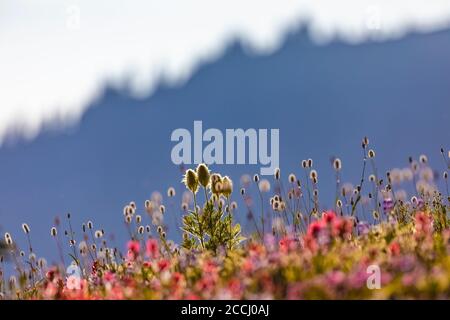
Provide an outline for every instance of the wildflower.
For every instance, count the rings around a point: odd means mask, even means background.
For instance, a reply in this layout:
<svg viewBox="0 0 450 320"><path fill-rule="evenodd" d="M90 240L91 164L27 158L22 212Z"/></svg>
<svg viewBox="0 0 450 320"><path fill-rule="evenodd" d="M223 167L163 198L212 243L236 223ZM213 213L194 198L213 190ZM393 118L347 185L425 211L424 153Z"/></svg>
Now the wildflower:
<svg viewBox="0 0 450 320"><path fill-rule="evenodd" d="M314 181L318 180L317 179L317 171L315 170L311 170L310 175L310 179Z"/></svg>
<svg viewBox="0 0 450 320"><path fill-rule="evenodd" d="M262 179L259 184L259 190L264 193L269 192L270 190L270 182L266 179Z"/></svg>
<svg viewBox="0 0 450 320"><path fill-rule="evenodd" d="M206 188L209 186L210 182L210 172L208 168L205 164L199 164L196 170L196 173L198 178L198 182L205 188Z"/></svg>
<svg viewBox="0 0 450 320"><path fill-rule="evenodd" d="M242 187L248 187L250 184L252 180L252 179L249 174L245 174L240 177L240 182Z"/></svg>
<svg viewBox="0 0 450 320"><path fill-rule="evenodd" d="M164 205L160 205L159 210L161 214L164 214L165 212L165 206Z"/></svg>
<svg viewBox="0 0 450 320"><path fill-rule="evenodd" d="M93 229L93 225L92 221L88 221L87 224L88 229Z"/></svg>
<svg viewBox="0 0 450 320"><path fill-rule="evenodd" d="M296 177L292 172L288 177L289 182L291 183L295 183L297 179L296 178Z"/></svg>
<svg viewBox="0 0 450 320"><path fill-rule="evenodd" d="M40 269L44 269L47 265L47 260L44 258L40 258L38 261L38 265Z"/></svg>
<svg viewBox="0 0 450 320"><path fill-rule="evenodd" d="M313 165L313 161L310 157L307 161L309 169L310 167L311 169Z"/></svg>
<svg viewBox="0 0 450 320"><path fill-rule="evenodd" d="M358 223L357 224L357 231L359 235L367 235L369 232L370 228L368 223L366 222L360 222Z"/></svg>
<svg viewBox="0 0 450 320"><path fill-rule="evenodd" d="M156 259L159 257L159 248L157 240L153 239L148 239L146 243L146 255L151 258Z"/></svg>
<svg viewBox="0 0 450 320"><path fill-rule="evenodd" d="M11 235L7 232L7 234L6 232L4 236L5 240L5 243L9 246L10 246L14 243L13 242Z"/></svg>
<svg viewBox="0 0 450 320"><path fill-rule="evenodd" d="M214 195L220 195L222 192L223 185L222 182L222 178L220 174L212 174L210 179L211 181L211 191L213 194Z"/></svg>
<svg viewBox="0 0 450 320"><path fill-rule="evenodd" d="M418 211L415 215L414 219L416 232L420 234L430 234L433 230L433 222L432 217L428 214L422 211Z"/></svg>
<svg viewBox="0 0 450 320"><path fill-rule="evenodd" d="M367 146L369 145L369 139L366 137L364 137L362 141L362 145L364 149L368 147Z"/></svg>
<svg viewBox="0 0 450 320"><path fill-rule="evenodd" d="M167 193L168 197L174 197L175 195L175 189L173 187L169 187L171 188L168 188Z"/></svg>
<svg viewBox="0 0 450 320"><path fill-rule="evenodd" d="M306 169L307 167L307 160L302 160L301 165L302 168Z"/></svg>
<svg viewBox="0 0 450 320"><path fill-rule="evenodd" d="M272 209L275 211L281 211L281 202L279 201L273 201L272 205Z"/></svg>
<svg viewBox="0 0 450 320"><path fill-rule="evenodd" d="M401 250L401 248L398 242L395 241L393 242L389 245L389 250L393 256L398 256L400 254Z"/></svg>
<svg viewBox="0 0 450 320"><path fill-rule="evenodd" d="M135 217L137 223L139 223L137 224L141 223L142 219L141 215L136 215L136 219Z"/></svg>
<svg viewBox="0 0 450 320"><path fill-rule="evenodd" d="M50 236L56 237L57 233L57 229L54 227L52 227L51 230L50 234L52 235Z"/></svg>
<svg viewBox="0 0 450 320"><path fill-rule="evenodd" d="M253 181L256 183L260 182L259 181L259 177L256 173L253 177Z"/></svg>
<svg viewBox="0 0 450 320"><path fill-rule="evenodd" d="M369 177L369 181L371 182L375 182L376 180L376 176L373 174L372 173Z"/></svg>
<svg viewBox="0 0 450 320"><path fill-rule="evenodd" d="M96 230L95 233L95 238L99 238L103 237L103 230Z"/></svg>
<svg viewBox="0 0 450 320"><path fill-rule="evenodd" d="M425 164L428 162L428 159L426 155L420 155L419 160L420 163Z"/></svg>
<svg viewBox="0 0 450 320"><path fill-rule="evenodd" d="M25 223L23 223L22 226L23 231L25 234L29 234L30 233L30 229L28 225Z"/></svg>
<svg viewBox="0 0 450 320"><path fill-rule="evenodd" d="M132 206L128 205L124 207L124 215L126 216L130 216L134 215L135 211L135 210Z"/></svg>
<svg viewBox="0 0 450 320"><path fill-rule="evenodd" d="M368 157L371 158L375 158L375 154L376 155L374 150L372 149L368 151Z"/></svg>
<svg viewBox="0 0 450 320"><path fill-rule="evenodd" d="M380 216L378 211L374 210L372 213L374 220L379 220Z"/></svg>
<svg viewBox="0 0 450 320"><path fill-rule="evenodd" d="M157 229L157 231L160 235L163 231L163 230L162 226L158 226Z"/></svg>
<svg viewBox="0 0 450 320"><path fill-rule="evenodd" d="M195 171L191 169L188 169L186 172L182 181L191 192L195 194L198 190L198 179L197 175Z"/></svg>
<svg viewBox="0 0 450 320"><path fill-rule="evenodd" d="M138 231L139 234L144 234L145 229L144 226L139 226Z"/></svg>
<svg viewBox="0 0 450 320"><path fill-rule="evenodd" d="M275 180L279 180L280 178L280 169L278 168L276 168L274 172L274 174Z"/></svg>
<svg viewBox="0 0 450 320"><path fill-rule="evenodd" d="M342 167L342 163L340 159L338 158L336 158L333 163L333 166L336 171L340 171Z"/></svg>
<svg viewBox="0 0 450 320"><path fill-rule="evenodd" d="M227 176L224 176L222 180L222 193L226 198L230 197L231 194L233 189L233 184L231 179Z"/></svg>
<svg viewBox="0 0 450 320"><path fill-rule="evenodd" d="M147 212L147 213L151 213L153 210L152 202L150 200L146 200L144 205Z"/></svg>
<svg viewBox="0 0 450 320"><path fill-rule="evenodd" d="M127 243L127 248L134 256L135 257L139 254L140 250L140 243L141 242L132 240Z"/></svg>
<svg viewBox="0 0 450 320"><path fill-rule="evenodd" d="M384 212L388 212L392 210L393 210L394 206L393 200L391 198L387 198L383 200L383 208Z"/></svg>
<svg viewBox="0 0 450 320"><path fill-rule="evenodd" d="M333 222L336 218L336 214L332 211L327 211L322 213L322 219L325 223L329 224Z"/></svg>

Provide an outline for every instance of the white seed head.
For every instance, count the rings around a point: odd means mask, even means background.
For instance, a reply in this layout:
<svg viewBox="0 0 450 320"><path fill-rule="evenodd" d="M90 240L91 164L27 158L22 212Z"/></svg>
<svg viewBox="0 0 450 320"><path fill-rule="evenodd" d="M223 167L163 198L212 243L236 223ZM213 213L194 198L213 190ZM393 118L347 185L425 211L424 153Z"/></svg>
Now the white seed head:
<svg viewBox="0 0 450 320"><path fill-rule="evenodd" d="M171 188L168 188L167 193L168 197L174 197L176 193L174 188L173 187L169 187Z"/></svg>
<svg viewBox="0 0 450 320"><path fill-rule="evenodd" d="M30 229L28 225L25 223L23 223L22 226L22 228L25 234L29 234L30 233Z"/></svg>

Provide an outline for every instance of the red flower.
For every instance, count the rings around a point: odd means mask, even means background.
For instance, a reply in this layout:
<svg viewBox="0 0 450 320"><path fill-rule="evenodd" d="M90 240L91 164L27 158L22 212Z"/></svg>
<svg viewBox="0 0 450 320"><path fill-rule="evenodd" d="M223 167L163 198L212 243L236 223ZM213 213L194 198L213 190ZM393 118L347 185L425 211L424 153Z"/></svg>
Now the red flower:
<svg viewBox="0 0 450 320"><path fill-rule="evenodd" d="M399 255L401 251L401 247L400 247L399 243L394 241L390 244L389 249L390 251L393 256L397 256Z"/></svg>
<svg viewBox="0 0 450 320"><path fill-rule="evenodd" d="M170 263L167 259L160 259L162 260L158 261L158 265L159 271L163 271L169 267Z"/></svg>
<svg viewBox="0 0 450 320"><path fill-rule="evenodd" d="M331 223L336 219L336 214L332 211L330 210L323 213L322 219L326 224L330 224Z"/></svg>
<svg viewBox="0 0 450 320"><path fill-rule="evenodd" d="M308 226L307 235L315 239L316 238L319 236L320 232L322 229L323 228L322 223L321 221L314 221Z"/></svg>

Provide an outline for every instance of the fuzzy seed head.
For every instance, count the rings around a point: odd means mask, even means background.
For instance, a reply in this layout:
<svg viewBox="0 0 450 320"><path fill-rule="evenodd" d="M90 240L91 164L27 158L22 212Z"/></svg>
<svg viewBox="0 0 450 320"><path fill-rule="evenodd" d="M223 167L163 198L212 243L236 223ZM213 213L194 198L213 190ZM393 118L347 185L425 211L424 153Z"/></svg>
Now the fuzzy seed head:
<svg viewBox="0 0 450 320"><path fill-rule="evenodd" d="M57 231L56 227L52 227L51 230L50 234L52 235L50 236L56 237L57 233Z"/></svg>
<svg viewBox="0 0 450 320"><path fill-rule="evenodd" d="M227 176L224 176L222 180L222 194L227 198L229 198L230 197L233 190L233 183L231 179Z"/></svg>
<svg viewBox="0 0 450 320"><path fill-rule="evenodd" d="M419 160L420 163L425 164L428 162L428 159L426 155L420 155Z"/></svg>
<svg viewBox="0 0 450 320"><path fill-rule="evenodd" d="M318 176L317 171L315 170L311 170L310 175L310 179L314 181L315 180L317 180Z"/></svg>
<svg viewBox="0 0 450 320"><path fill-rule="evenodd" d="M210 172L208 168L205 164L199 164L196 170L196 173L198 177L198 180L201 186L202 186L205 188L209 186L210 182L210 176L211 176Z"/></svg>
<svg viewBox="0 0 450 320"><path fill-rule="evenodd" d="M103 232L102 230L99 230L95 231L95 238L99 239L99 238L103 237Z"/></svg>
<svg viewBox="0 0 450 320"><path fill-rule="evenodd" d="M30 233L30 229L28 225L25 223L23 223L22 226L23 231L25 234L29 234Z"/></svg>
<svg viewBox="0 0 450 320"><path fill-rule="evenodd" d="M296 178L295 174L291 173L288 177L289 182L291 183L295 183L297 179Z"/></svg>
<svg viewBox="0 0 450 320"><path fill-rule="evenodd" d="M197 175L195 171L191 169L188 169L185 174L183 180L182 180L186 187L193 193L197 193L199 184Z"/></svg>
<svg viewBox="0 0 450 320"><path fill-rule="evenodd" d="M173 187L169 187L167 191L167 196L170 197L174 197L176 193L174 188Z"/></svg>
<svg viewBox="0 0 450 320"><path fill-rule="evenodd" d="M380 216L378 211L374 210L372 213L373 217L375 220L379 220Z"/></svg>
<svg viewBox="0 0 450 320"><path fill-rule="evenodd" d="M279 168L276 168L274 172L274 178L277 180L279 180L281 175L280 170Z"/></svg>
<svg viewBox="0 0 450 320"><path fill-rule="evenodd" d="M11 246L13 243L12 237L11 237L10 233L7 232L4 234L5 242L8 246Z"/></svg>
<svg viewBox="0 0 450 320"><path fill-rule="evenodd" d="M301 164L302 168L306 169L308 165L308 164L307 160L302 160Z"/></svg>
<svg viewBox="0 0 450 320"><path fill-rule="evenodd" d="M259 190L263 193L269 192L270 190L270 186L271 188L270 182L266 179L262 179L259 184Z"/></svg>
<svg viewBox="0 0 450 320"><path fill-rule="evenodd" d="M336 171L340 171L342 167L342 163L340 159L338 158L336 158L333 163L333 166Z"/></svg>

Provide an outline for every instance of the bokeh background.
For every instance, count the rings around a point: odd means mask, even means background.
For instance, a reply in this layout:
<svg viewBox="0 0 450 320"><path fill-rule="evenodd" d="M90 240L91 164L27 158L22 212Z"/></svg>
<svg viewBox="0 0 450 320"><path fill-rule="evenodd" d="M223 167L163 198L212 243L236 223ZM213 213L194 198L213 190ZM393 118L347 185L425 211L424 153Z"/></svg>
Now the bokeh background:
<svg viewBox="0 0 450 320"><path fill-rule="evenodd" d="M376 161L380 174L394 167L405 168L409 156L427 155L433 168L443 169L440 148L450 148L450 6L448 1L332 1L235 1L219 4L208 1L119 1L46 1L7 0L0 2L0 206L0 232L9 231L23 248L27 244L19 226L25 221L31 226L35 250L41 255L57 259L50 232L55 217L71 212L76 233L81 236L81 223L92 220L96 227L115 237L116 245L123 249L127 234L123 225L122 207L133 200L144 217L143 204L156 189L163 193L170 238L178 239L170 214L180 217L181 169L171 162L171 132L177 128L193 129L193 120L202 120L204 128L280 128L280 160L284 180L291 171L303 178L300 161L311 157L318 172L322 206L332 205L334 190L334 174L329 159L337 155L343 162L343 181L359 182L362 164L361 139L368 135L377 154ZM212 169L231 176L238 188L240 175L259 173L259 166L241 165L213 165ZM167 199L164 193L172 185L177 191L177 198ZM241 201L238 218L244 222L246 214Z"/></svg>

